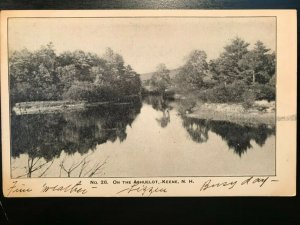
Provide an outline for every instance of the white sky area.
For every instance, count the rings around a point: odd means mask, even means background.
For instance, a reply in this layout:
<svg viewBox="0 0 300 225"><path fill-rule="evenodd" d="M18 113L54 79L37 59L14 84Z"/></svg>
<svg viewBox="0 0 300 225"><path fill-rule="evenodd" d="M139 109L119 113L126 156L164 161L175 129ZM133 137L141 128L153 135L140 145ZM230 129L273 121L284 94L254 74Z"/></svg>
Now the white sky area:
<svg viewBox="0 0 300 225"><path fill-rule="evenodd" d="M123 56L126 64L130 64L138 73L142 73L153 72L159 63L165 63L169 69L174 69L180 66L184 63L184 58L194 49L204 50L207 54L208 60L217 58L222 51L225 45L229 44L232 39L238 36L252 45L259 39L271 50L275 50L276 32L276 22L274 17L254 17L250 18L9 18L9 50L19 50L26 48L29 50L37 50L42 45L53 42L57 54L66 51L81 50L98 54L100 56L104 53L106 48L109 47Z"/></svg>

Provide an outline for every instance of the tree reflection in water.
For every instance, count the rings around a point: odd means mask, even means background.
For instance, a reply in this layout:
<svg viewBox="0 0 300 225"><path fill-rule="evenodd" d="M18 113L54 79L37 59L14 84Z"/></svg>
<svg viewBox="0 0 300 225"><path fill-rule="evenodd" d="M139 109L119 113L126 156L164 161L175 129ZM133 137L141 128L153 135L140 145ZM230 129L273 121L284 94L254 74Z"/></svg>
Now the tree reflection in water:
<svg viewBox="0 0 300 225"><path fill-rule="evenodd" d="M11 153L13 158L19 157L22 154L28 154L28 162L24 176L31 177L34 172L39 174L39 176L43 176L52 164L54 159L58 158L64 151L68 156L77 153L84 155L90 150L95 150L97 145L104 143L108 141L114 142L118 140L122 142L127 138L126 129L127 125L131 126L132 123L140 112L141 106L141 102L136 102L133 104L113 105L111 106L90 108L84 111L76 112L71 112L59 114L37 114L17 116L13 115L11 120L12 124L11 126L12 144ZM69 168L65 168L63 163L60 164L61 169L70 177L72 171L82 166L85 167L88 162L84 160L80 162L74 162ZM98 171L102 164L98 162L92 170L85 175L95 175L95 172Z"/></svg>
<svg viewBox="0 0 300 225"><path fill-rule="evenodd" d="M207 141L209 137L208 132L210 131L222 137L223 140L227 142L228 147L234 150L234 152L240 156L248 150L252 148L251 141L255 141L258 145L262 147L265 143L266 139L270 136L275 134L275 127L269 126L265 124L253 125L245 125L223 121L216 121L200 119L194 118L182 117L183 121L183 125L189 134L192 140L199 143L202 143Z"/></svg>
<svg viewBox="0 0 300 225"><path fill-rule="evenodd" d="M55 175L55 177L81 177L102 176L108 159L100 159L93 155L97 146L108 142L124 142L127 138L126 128L131 125L137 116L141 111L141 101L129 105L123 104L89 108L83 111L72 112L57 114L43 114L25 115L19 116L13 115L11 121L11 130L12 140L11 145L12 165L13 177L42 177ZM178 133L187 131L191 140L186 139L188 147L189 142L203 143L208 142L211 132L220 136L230 149L240 156L248 150L252 148L253 140L260 146L264 145L268 137L275 134L275 128L264 124L256 125L247 125L221 121L216 121L192 118L177 115L173 112L169 113L172 109L168 101L158 96L150 96L143 100L149 104L163 116L159 118L155 118L158 113L153 110L141 112L146 113L151 113L147 117L152 116L154 121L149 121L151 128L159 130L164 129L168 131L172 126L167 127L170 122L170 113L173 117L172 122L176 129L182 129ZM146 133L144 138L151 138ZM145 152L145 158L149 157L147 152ZM169 143L167 138L164 143ZM157 120L159 126L155 125ZM19 160L13 160L18 157Z"/></svg>
<svg viewBox="0 0 300 225"><path fill-rule="evenodd" d="M206 120L199 120L197 119L184 117L183 120L183 125L189 134L192 140L198 143L202 143L207 141L208 139L208 134L209 128Z"/></svg>
<svg viewBox="0 0 300 225"><path fill-rule="evenodd" d="M265 143L268 137L275 134L275 127L269 126L265 124L260 124L256 125L250 124L246 125L224 121L217 121L201 119L193 118L182 116L183 121L182 125L186 130L192 140L198 143L204 143L208 141L209 137L209 131L213 132L222 137L222 138L226 143L229 148L234 150L234 152L240 156L248 150L252 148L251 141L255 141L258 145L262 147ZM170 101L162 96L147 96L144 100L147 104L151 104L152 108L163 113L161 118L156 119L159 123L162 128L166 127L170 122L170 115L169 111L173 108L169 105Z"/></svg>
<svg viewBox="0 0 300 225"><path fill-rule="evenodd" d="M169 112L172 108L169 104L168 100L162 96L150 96L152 95L148 96L143 100L148 104L151 105L153 109L157 110L155 111L160 111L162 112L162 116L160 118L156 118L156 120L161 127L164 128L170 123L170 114Z"/></svg>

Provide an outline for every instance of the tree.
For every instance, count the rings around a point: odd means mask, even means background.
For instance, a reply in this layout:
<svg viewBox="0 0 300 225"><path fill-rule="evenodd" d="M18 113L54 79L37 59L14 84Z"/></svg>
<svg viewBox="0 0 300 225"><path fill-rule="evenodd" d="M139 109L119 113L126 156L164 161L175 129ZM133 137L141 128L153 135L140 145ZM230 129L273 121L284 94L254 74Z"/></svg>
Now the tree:
<svg viewBox="0 0 300 225"><path fill-rule="evenodd" d="M9 65L10 81L12 93L12 102L25 101L50 100L54 100L58 98L57 93L57 86L59 79L57 75L56 68L57 65L56 56L52 43L50 43L46 46L43 46L38 50L34 52L30 52L26 49L12 53L9 60Z"/></svg>
<svg viewBox="0 0 300 225"><path fill-rule="evenodd" d="M247 81L252 80L252 83L258 82L259 83L267 83L273 75L275 71L275 54L269 54L267 53L271 50L266 48L264 44L260 41L257 41L253 50L250 51L242 57L243 58L239 60L239 65ZM251 77L250 79L248 78Z"/></svg>
<svg viewBox="0 0 300 225"><path fill-rule="evenodd" d="M270 78L269 83L269 85L273 87L277 86L276 85L276 76L274 75Z"/></svg>
<svg viewBox="0 0 300 225"><path fill-rule="evenodd" d="M203 84L203 77L207 75L208 65L206 60L207 56L205 52L201 50L194 50L187 57L185 65L181 68L179 72L176 76L176 81L177 85L189 90L198 90L202 88Z"/></svg>
<svg viewBox="0 0 300 225"><path fill-rule="evenodd" d="M33 79L34 75L33 71L34 69L32 63L31 65L32 59L32 53L27 50L28 49L24 49L20 51L16 51L12 53L9 59L9 67L11 96L11 100L13 103L16 102L23 101L27 98L31 98L32 93L31 89L31 85L30 81Z"/></svg>
<svg viewBox="0 0 300 225"><path fill-rule="evenodd" d="M165 64L159 64L156 71L152 76L150 80L150 84L152 88L160 93L164 93L164 92L170 84L170 75L169 77L170 72L167 68Z"/></svg>
<svg viewBox="0 0 300 225"><path fill-rule="evenodd" d="M134 71L130 65L127 65L124 70L124 78L123 85L125 85L125 93L123 94L129 94L127 95L136 94L140 94L141 92L142 83L140 77L140 75Z"/></svg>
<svg viewBox="0 0 300 225"><path fill-rule="evenodd" d="M72 85L76 79L76 75L77 71L75 66L74 64L70 64L63 67L58 67L57 69L58 77L59 75L61 86L60 84L61 94L67 91Z"/></svg>
<svg viewBox="0 0 300 225"><path fill-rule="evenodd" d="M107 48L105 53L103 56L104 61L105 59L106 71L106 76L110 79L116 80L117 79L121 78L121 77L124 73L125 68L124 67L124 60L122 56L114 52L111 48Z"/></svg>
<svg viewBox="0 0 300 225"><path fill-rule="evenodd" d="M248 49L249 43L245 42L245 41L238 37L234 39L233 39L230 44L224 47L225 52L221 53L221 54L219 58L210 62L210 71L212 72L214 79L224 83L226 84L231 83L236 80L240 80L244 78L241 74L241 70L239 65L239 61L248 53Z"/></svg>
<svg viewBox="0 0 300 225"><path fill-rule="evenodd" d="M128 64L126 67L122 56L108 49L102 58L95 54L89 53L79 50L72 52L65 52L57 56L52 43L50 43L46 46L42 46L39 50L32 52L25 49L20 51L16 51L11 54L9 60L9 65L11 97L12 103L28 101L60 100L65 99L95 101L104 100L121 99L128 95L139 95L141 90L141 82L139 76Z"/></svg>
<svg viewBox="0 0 300 225"><path fill-rule="evenodd" d="M91 67L89 72L90 72L91 77L95 78L94 79L94 83L96 84L99 84L104 85L105 83L104 72L104 68L103 68L100 66L95 66Z"/></svg>

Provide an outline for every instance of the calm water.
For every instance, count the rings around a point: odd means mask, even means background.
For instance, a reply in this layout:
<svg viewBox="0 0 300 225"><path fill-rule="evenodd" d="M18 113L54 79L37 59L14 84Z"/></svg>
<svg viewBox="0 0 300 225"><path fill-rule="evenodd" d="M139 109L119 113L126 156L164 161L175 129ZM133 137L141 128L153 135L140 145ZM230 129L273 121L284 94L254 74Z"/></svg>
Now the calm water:
<svg viewBox="0 0 300 225"><path fill-rule="evenodd" d="M91 108L84 111L58 114L44 114L12 116L12 177L135 177L158 176L193 176L256 175L273 175L275 171L275 128L264 124L249 126L222 121L215 121L189 118L182 116L165 101L158 97L148 97L141 103L95 108Z"/></svg>

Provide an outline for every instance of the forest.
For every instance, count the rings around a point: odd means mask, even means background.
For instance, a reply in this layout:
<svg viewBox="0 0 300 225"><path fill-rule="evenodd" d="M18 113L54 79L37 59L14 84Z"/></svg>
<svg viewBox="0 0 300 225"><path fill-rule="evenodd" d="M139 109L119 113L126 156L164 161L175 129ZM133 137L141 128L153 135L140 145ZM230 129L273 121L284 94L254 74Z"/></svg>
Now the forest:
<svg viewBox="0 0 300 225"><path fill-rule="evenodd" d="M151 140L153 134L165 135L163 129L170 131L170 127L177 131L167 136L173 138L178 131L182 135L187 144L195 148L195 155L200 148L193 143L212 143L219 135L221 142L240 157L248 150L254 148L262 148L275 133L274 118L274 111L263 113L251 113L255 108L255 101L260 100L275 101L276 55L259 40L253 46L239 38L235 38L226 46L218 58L209 60L205 51L196 49L186 56L181 67L171 70L164 64L159 64L156 71L150 74L147 79L133 70L131 66L126 63L121 55L108 48L102 56L79 50L62 52L57 54L52 43L41 47L35 51L24 50L10 52L9 59L10 97L12 112L11 134L12 138L12 157L15 161L13 168L14 177L35 177L52 176L83 177L102 176L106 159L97 159L95 164L89 162L94 158L93 154L105 146L120 148L126 148L126 141L132 141L133 134L145 134ZM238 105L242 110L230 114L222 108L220 113L214 105L225 105L232 108ZM24 166L19 166L18 162L24 154L28 156ZM148 143L153 149L157 149L156 143L152 141ZM72 158L76 155L83 156L78 162ZM84 105L83 109L71 107L73 105ZM160 140L170 144L172 139ZM118 151L121 156L128 151ZM212 110L204 107L208 105L213 106ZM219 114L225 115L220 120ZM61 105L60 110L54 111ZM112 165L117 165L111 160Z"/></svg>
<svg viewBox="0 0 300 225"><path fill-rule="evenodd" d="M275 95L276 63L275 52L271 52L262 41L257 41L251 49L250 44L242 39L237 37L228 44L218 58L208 61L206 52L202 50L193 50L185 59L184 65L177 69L175 75L170 76L170 71L164 63L157 66L157 70L153 73L151 79L145 81L144 84L149 86L152 92L161 93L172 92L179 93L192 101L196 100L205 102L224 103L242 103L245 108L250 107L255 100L266 100L271 101L275 100Z"/></svg>
<svg viewBox="0 0 300 225"><path fill-rule="evenodd" d="M130 65L126 65L122 56L108 47L101 57L95 54L85 52L80 50L63 52L57 56L52 43L42 47L36 51L31 52L26 49L12 52L9 59L10 89L11 103L38 101L56 101L60 100L96 102L107 101L124 101L127 97L153 94L165 95L166 93L177 94L185 97L185 104L193 106L196 101L218 103L242 103L245 108L250 108L256 100L266 100L271 101L275 100L276 58L274 52L267 48L263 42L258 41L252 46L238 36L225 46L219 57L208 61L206 52L198 49L192 51L185 58L185 63L172 74L165 64L159 64L156 71L152 74L151 78L142 83L139 74L134 71Z"/></svg>
<svg viewBox="0 0 300 225"><path fill-rule="evenodd" d="M132 69L130 65L126 65L122 56L116 53L112 49L107 48L103 56L99 57L98 55L90 53L86 53L80 50L64 52L58 55L55 52L54 45L50 42L47 46L43 46L36 51L32 52L26 49L19 51L15 51L10 54L9 63L10 87L11 103L35 101L55 101L59 100L78 101L87 101L91 102L112 100L117 101L121 101L124 97L140 95L141 89L141 83L139 75Z"/></svg>

